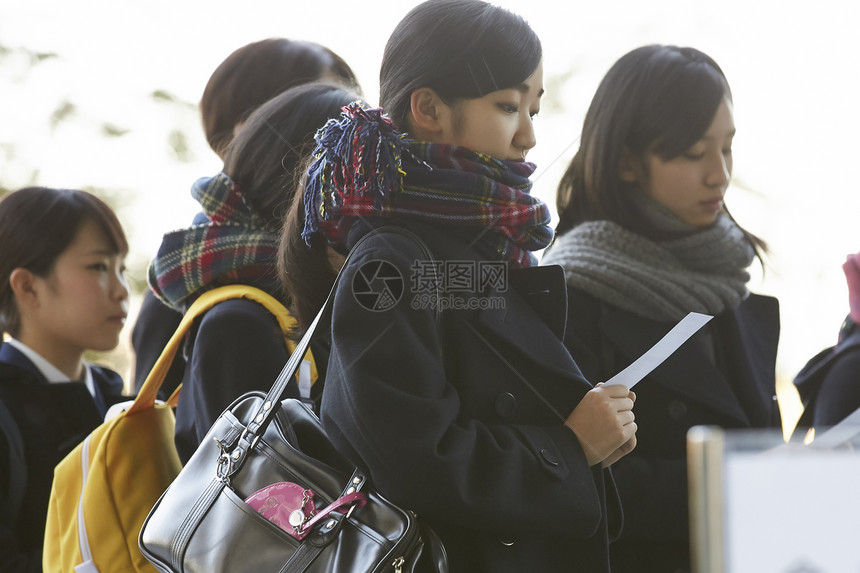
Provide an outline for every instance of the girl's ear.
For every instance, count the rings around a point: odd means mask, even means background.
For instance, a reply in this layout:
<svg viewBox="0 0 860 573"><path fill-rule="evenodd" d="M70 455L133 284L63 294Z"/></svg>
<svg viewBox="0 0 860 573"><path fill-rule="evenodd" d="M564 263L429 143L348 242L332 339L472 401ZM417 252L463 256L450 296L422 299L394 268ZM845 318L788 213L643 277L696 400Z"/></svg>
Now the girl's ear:
<svg viewBox="0 0 860 573"><path fill-rule="evenodd" d="M432 88L424 87L412 92L410 100L411 108L411 127L412 135L417 139L434 142L445 130L447 118L450 114L450 109Z"/></svg>
<svg viewBox="0 0 860 573"><path fill-rule="evenodd" d="M644 175L644 166L640 157L633 153L627 147L623 147L618 173L620 179L625 182L632 183L642 183L641 179Z"/></svg>
<svg viewBox="0 0 860 573"><path fill-rule="evenodd" d="M16 299L17 304L20 309L34 305L38 300L37 290L35 287L36 275L29 270L24 268L18 267L13 270L9 278L9 282Z"/></svg>

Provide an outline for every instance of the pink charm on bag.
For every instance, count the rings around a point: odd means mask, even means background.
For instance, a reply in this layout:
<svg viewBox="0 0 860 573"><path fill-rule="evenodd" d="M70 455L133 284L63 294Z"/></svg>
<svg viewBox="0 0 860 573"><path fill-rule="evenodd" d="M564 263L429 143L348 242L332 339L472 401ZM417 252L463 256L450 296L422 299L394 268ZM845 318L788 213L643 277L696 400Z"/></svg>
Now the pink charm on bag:
<svg viewBox="0 0 860 573"><path fill-rule="evenodd" d="M297 484L289 482L279 482L265 487L255 492L244 500L251 508L298 540L303 539L307 533L303 526L315 515L316 509L313 500L314 492L310 489L306 489Z"/></svg>

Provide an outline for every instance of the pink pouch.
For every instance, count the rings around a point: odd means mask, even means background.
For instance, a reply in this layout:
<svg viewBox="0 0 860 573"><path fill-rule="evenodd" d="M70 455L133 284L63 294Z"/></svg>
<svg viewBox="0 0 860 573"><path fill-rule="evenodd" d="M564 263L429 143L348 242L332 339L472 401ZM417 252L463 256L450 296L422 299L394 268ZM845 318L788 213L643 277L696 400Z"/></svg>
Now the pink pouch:
<svg viewBox="0 0 860 573"><path fill-rule="evenodd" d="M248 505L269 521L275 524L296 539L301 540L306 536L309 530L301 527L315 515L316 511L313 499L314 494L313 490L304 488L297 484L289 482L279 482L265 487L248 496L245 501Z"/></svg>

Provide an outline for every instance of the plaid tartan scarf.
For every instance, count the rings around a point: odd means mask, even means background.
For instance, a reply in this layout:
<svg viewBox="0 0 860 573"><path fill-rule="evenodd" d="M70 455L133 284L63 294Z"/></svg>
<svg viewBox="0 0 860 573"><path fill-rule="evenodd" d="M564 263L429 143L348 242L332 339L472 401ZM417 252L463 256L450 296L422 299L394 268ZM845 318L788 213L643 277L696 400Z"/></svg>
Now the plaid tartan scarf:
<svg viewBox="0 0 860 573"><path fill-rule="evenodd" d="M157 254L148 269L148 283L156 295L169 306L181 311L195 298L205 291L226 284L249 284L269 290L275 279L274 273L278 242L277 234L267 229L263 220L247 202L238 186L223 172L213 177L201 178L194 183L191 194L202 206L208 222L165 234Z"/></svg>
<svg viewBox="0 0 860 573"><path fill-rule="evenodd" d="M412 217L440 224L484 231L475 246L488 258L510 261L514 267L532 266L538 263L532 251L546 247L552 239L549 210L545 203L529 194L532 184L529 178L536 168L532 163L500 160L462 147L407 140L380 108L363 110L357 103L344 108L341 119L332 119L316 133L315 159L309 168L304 194L306 214L303 236L308 243L314 233L321 232L331 244L338 245L344 242L350 224L358 217Z"/></svg>

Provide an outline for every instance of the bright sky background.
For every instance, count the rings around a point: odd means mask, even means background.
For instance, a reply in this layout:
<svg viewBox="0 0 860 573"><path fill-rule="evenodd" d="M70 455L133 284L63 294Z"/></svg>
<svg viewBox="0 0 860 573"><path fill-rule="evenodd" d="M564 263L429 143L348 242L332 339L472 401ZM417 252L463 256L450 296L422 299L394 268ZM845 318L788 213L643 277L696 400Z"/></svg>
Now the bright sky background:
<svg viewBox="0 0 860 573"><path fill-rule="evenodd" d="M769 242L773 255L763 279L757 275L751 289L780 297L783 328L779 361L780 379L789 380L811 355L835 342L837 330L847 310L847 291L841 267L846 255L860 250L856 218L860 201L855 182L860 128L860 59L856 37L860 24L860 3L847 0L727 0L707 3L687 0L609 0L581 2L505 0L497 2L525 16L543 40L547 94L537 125L538 145L528 157L539 165L533 192L553 206L556 182L573 154L583 116L599 80L612 63L629 49L652 42L695 46L714 57L726 73L733 90L738 133L734 143L735 181L726 201L740 223ZM395 24L416 1L347 2L343 0L226 2L201 0L126 2L102 0L4 0L0 5L0 45L60 55L28 71L22 57L0 59L0 173L7 187L34 183L52 186L105 188L118 191L125 205L119 212L134 245L130 260L141 266L153 255L165 230L186 225L198 207L187 192L194 179L217 172L221 164L205 143L195 107L209 75L228 54L243 44L275 35L324 43L345 58L360 78L367 100L376 104L378 68L383 46ZM167 133L178 125L191 137L192 163L179 163L168 153ZM76 104L77 116L52 130L48 119L64 98ZM192 104L184 108L153 101L150 94L160 88ZM98 133L103 121L131 131L119 138L103 138Z"/></svg>

